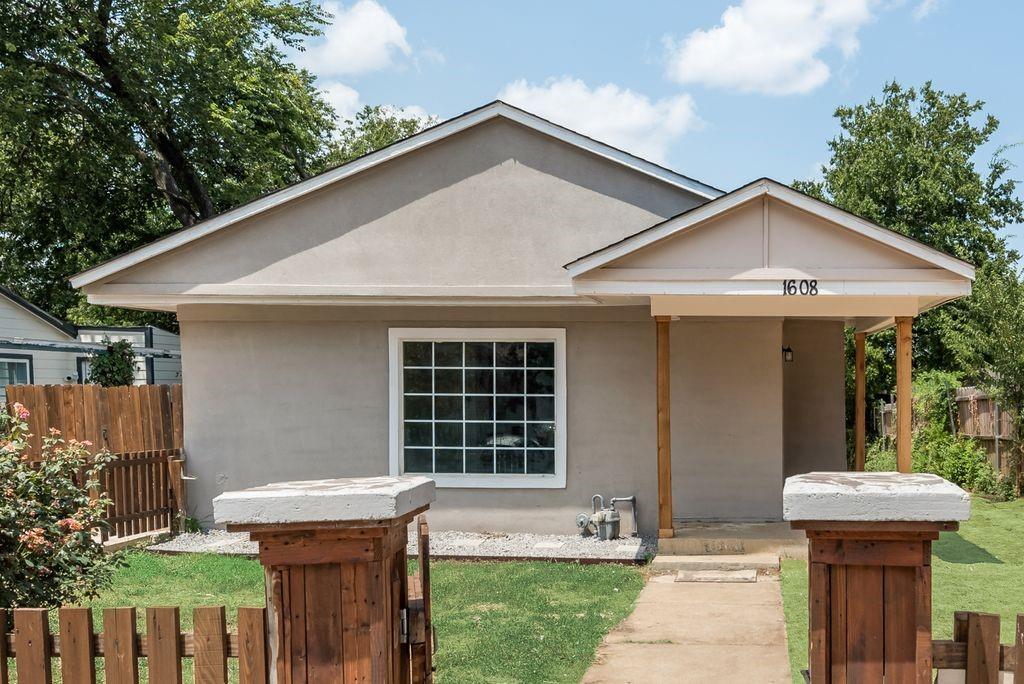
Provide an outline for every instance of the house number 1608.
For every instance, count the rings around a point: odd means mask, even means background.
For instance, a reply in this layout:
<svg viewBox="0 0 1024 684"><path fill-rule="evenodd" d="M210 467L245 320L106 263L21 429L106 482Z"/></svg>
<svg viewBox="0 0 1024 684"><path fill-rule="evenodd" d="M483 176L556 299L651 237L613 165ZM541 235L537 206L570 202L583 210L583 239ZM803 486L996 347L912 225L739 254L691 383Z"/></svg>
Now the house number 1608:
<svg viewBox="0 0 1024 684"><path fill-rule="evenodd" d="M803 295L814 296L818 295L818 285L817 280L810 280L805 279L801 280L782 280L782 294L787 296L796 295Z"/></svg>

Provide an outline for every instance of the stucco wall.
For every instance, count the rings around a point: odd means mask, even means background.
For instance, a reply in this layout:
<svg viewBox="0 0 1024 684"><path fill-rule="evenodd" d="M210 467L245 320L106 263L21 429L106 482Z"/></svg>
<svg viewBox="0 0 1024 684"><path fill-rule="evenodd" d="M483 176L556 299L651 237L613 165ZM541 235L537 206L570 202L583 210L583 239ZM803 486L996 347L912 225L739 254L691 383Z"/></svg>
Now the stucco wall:
<svg viewBox="0 0 1024 684"><path fill-rule="evenodd" d="M783 364L784 382L785 476L817 470L846 470L845 441L845 354L843 323L836 321L786 320L783 329L783 345L793 349L794 361Z"/></svg>
<svg viewBox="0 0 1024 684"><path fill-rule="evenodd" d="M570 288L570 280L563 264L701 203L699 197L511 122L496 119L347 179L279 209L245 221L118 275L112 282L120 284L222 284L343 289L347 292L376 292L405 287L423 288L484 287Z"/></svg>
<svg viewBox="0 0 1024 684"><path fill-rule="evenodd" d="M199 478L190 485L190 502L200 517L210 516L209 500L222 491L278 480L381 474L388 466L388 328L409 326L564 327L567 332L568 447L566 490L500 490L440 489L430 522L439 528L573 532L576 513L588 509L592 493L639 497L642 526L652 530L656 524L656 469L654 367L654 324L644 308L538 309L529 310L407 309L320 310L292 308L274 313L292 320L196 320L211 314L185 309L181 315L188 471ZM240 318L236 311L211 316ZM320 320L294 320L298 313Z"/></svg>
<svg viewBox="0 0 1024 684"><path fill-rule="evenodd" d="M783 425L781 349L782 320L683 320L671 324L672 401L673 511L676 518L711 520L780 520L783 478Z"/></svg>
<svg viewBox="0 0 1024 684"><path fill-rule="evenodd" d="M189 474L199 478L190 484L190 503L201 517L210 516L209 500L222 491L278 480L381 474L388 469L388 327L562 327L566 329L568 414L567 487L563 489L441 489L430 517L435 528L573 533L575 514L588 508L591 494L639 497L641 525L648 532L655 530L657 501L654 324L646 307L425 308L195 307L180 311L185 384L185 436ZM674 470L677 515L702 518L759 519L779 517L783 473L782 371L780 361L782 321L694 321L673 323L673 410Z"/></svg>

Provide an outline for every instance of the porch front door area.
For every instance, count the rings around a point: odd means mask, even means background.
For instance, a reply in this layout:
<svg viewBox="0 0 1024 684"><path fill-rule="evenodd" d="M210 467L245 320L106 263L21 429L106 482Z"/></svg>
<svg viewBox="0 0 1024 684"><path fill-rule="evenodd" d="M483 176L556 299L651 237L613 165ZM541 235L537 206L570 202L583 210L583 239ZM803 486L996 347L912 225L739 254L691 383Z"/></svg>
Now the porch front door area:
<svg viewBox="0 0 1024 684"><path fill-rule="evenodd" d="M896 377L898 410L897 453L900 470L910 470L911 328L914 316L970 293L975 269L969 264L768 179L761 179L566 265L576 293L605 305L647 304L656 323L657 437L659 536L672 538L678 520L780 520L784 476L802 472L845 469L845 419L844 326L855 330L857 367L855 467L864 467L864 403L863 347L866 334L897 327Z"/></svg>
<svg viewBox="0 0 1024 684"><path fill-rule="evenodd" d="M781 521L781 490L786 475L813 470L845 470L844 323L832 320L768 318L708 318L690 317L669 321L671 394L670 413L673 517L676 525L690 521Z"/></svg>

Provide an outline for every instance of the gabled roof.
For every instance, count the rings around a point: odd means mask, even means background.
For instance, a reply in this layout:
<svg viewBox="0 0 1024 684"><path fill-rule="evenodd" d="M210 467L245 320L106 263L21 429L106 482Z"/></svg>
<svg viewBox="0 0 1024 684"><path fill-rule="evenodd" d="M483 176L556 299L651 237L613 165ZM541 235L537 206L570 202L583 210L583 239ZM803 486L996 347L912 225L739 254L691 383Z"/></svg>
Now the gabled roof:
<svg viewBox="0 0 1024 684"><path fill-rule="evenodd" d="M77 330L75 326L54 316L25 299L12 290L4 286L0 286L0 296L4 297L16 305L57 330L73 338L77 336Z"/></svg>
<svg viewBox="0 0 1024 684"><path fill-rule="evenodd" d="M438 124L390 145L305 180L266 195L91 268L72 277L70 281L74 288L83 287L244 220L275 208L282 204L316 191L341 180L500 116L519 124L707 199L719 198L723 191L639 157L571 130L501 101L497 100Z"/></svg>
<svg viewBox="0 0 1024 684"><path fill-rule="evenodd" d="M762 178L698 206L568 263L564 267L574 278L615 261L629 254L683 232L758 197L769 196L933 265L972 280L975 274L975 266L889 229L883 227L769 178Z"/></svg>

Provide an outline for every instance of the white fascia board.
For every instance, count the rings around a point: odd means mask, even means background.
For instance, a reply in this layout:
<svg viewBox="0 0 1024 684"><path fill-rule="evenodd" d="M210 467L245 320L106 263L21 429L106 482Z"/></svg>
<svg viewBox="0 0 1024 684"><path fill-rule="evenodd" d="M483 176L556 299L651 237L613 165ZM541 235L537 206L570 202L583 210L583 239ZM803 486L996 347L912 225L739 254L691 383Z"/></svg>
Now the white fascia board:
<svg viewBox="0 0 1024 684"><path fill-rule="evenodd" d="M712 199L723 195L721 191L653 163L550 122L527 112L498 101L444 122L371 154L248 203L132 251L71 277L70 282L74 288L81 288L229 226L321 189L336 182L460 132L471 127L500 116L609 160L613 161L707 199Z"/></svg>
<svg viewBox="0 0 1024 684"><path fill-rule="evenodd" d="M576 294L588 296L632 295L641 296L672 295L715 295L771 297L781 297L782 281L720 280L698 281L579 281L576 285ZM971 285L968 281L834 281L818 280L818 298L853 296L875 296L962 297L971 294ZM793 299L808 298L792 295Z"/></svg>
<svg viewBox="0 0 1024 684"><path fill-rule="evenodd" d="M467 296L458 297L450 296L384 296L380 295L360 296L298 296L214 295L123 295L89 294L87 300L90 304L148 310L175 311L178 306L200 304L237 305L345 306L446 306L461 307L465 306L526 307L561 306L596 306L601 304L590 298L578 295L568 296L527 297Z"/></svg>
<svg viewBox="0 0 1024 684"><path fill-rule="evenodd" d="M858 234L931 264L971 280L975 279L975 266L894 232L883 228L819 200L810 197L769 179L762 179L664 222L571 263L565 267L571 277L576 278L662 240L679 234L759 196L768 195L801 210L846 228Z"/></svg>

